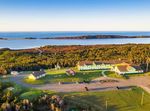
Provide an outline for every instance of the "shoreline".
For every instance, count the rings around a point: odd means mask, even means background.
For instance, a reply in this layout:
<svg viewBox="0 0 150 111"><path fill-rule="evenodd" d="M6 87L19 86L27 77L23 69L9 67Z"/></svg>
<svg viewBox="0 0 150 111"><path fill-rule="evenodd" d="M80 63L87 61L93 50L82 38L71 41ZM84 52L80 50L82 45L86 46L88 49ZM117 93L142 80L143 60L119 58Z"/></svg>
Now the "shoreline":
<svg viewBox="0 0 150 111"><path fill-rule="evenodd" d="M43 48L46 47L91 47L104 46L120 46L133 45L150 45L150 43L145 44L147 43L143 44L139 43L140 44L136 43L138 44L132 43L128 43L126 44L100 44L86 45L51 45L37 46L38 47L34 46L36 47L22 48L17 48L19 49L11 48L6 48L8 47L2 48L0 46L0 51L7 50L13 51L26 50L33 50L34 48L34 50L37 49Z"/></svg>
<svg viewBox="0 0 150 111"><path fill-rule="evenodd" d="M29 40L42 39L40 40L45 39L43 40L47 39L45 40L54 39L58 40L56 39L61 40L61 39L64 40L78 40L93 39L124 39L128 38L126 39L135 38L150 38L150 36L131 36L117 35L84 35L82 36L68 36L62 37L64 36L60 37L42 37L44 38L40 37L31 37L17 38L2 37L0 37L0 40Z"/></svg>

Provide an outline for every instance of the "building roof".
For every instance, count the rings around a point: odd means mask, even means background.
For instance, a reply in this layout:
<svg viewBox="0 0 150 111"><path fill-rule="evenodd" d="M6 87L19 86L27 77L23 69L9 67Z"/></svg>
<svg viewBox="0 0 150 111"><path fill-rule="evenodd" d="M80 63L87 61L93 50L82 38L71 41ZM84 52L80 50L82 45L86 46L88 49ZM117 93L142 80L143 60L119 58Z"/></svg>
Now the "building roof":
<svg viewBox="0 0 150 111"><path fill-rule="evenodd" d="M98 65L103 64L105 62L97 61L80 61L79 64L80 66L89 65L93 65L94 62L97 66Z"/></svg>
<svg viewBox="0 0 150 111"><path fill-rule="evenodd" d="M141 71L142 70L140 66L134 66L127 64L120 64L122 65L117 65L118 70L121 72L129 72L129 68L133 68L137 71Z"/></svg>
<svg viewBox="0 0 150 111"><path fill-rule="evenodd" d="M123 60L109 60L107 61L80 61L79 64L80 66L89 65L93 65L94 62L96 65L105 64L116 64L125 63L129 63L127 61Z"/></svg>
<svg viewBox="0 0 150 111"><path fill-rule="evenodd" d="M139 66L131 66L133 67L138 71L142 70L143 69Z"/></svg>
<svg viewBox="0 0 150 111"><path fill-rule="evenodd" d="M129 61L125 60L109 60L107 61L102 61L103 63L108 64L120 64L125 63L129 63Z"/></svg>
<svg viewBox="0 0 150 111"><path fill-rule="evenodd" d="M17 71L11 71L11 74L19 74L19 72Z"/></svg>
<svg viewBox="0 0 150 111"><path fill-rule="evenodd" d="M128 72L128 65L118 65L117 67L120 72Z"/></svg>
<svg viewBox="0 0 150 111"><path fill-rule="evenodd" d="M75 71L71 69L69 69L65 72L71 74L75 74Z"/></svg>
<svg viewBox="0 0 150 111"><path fill-rule="evenodd" d="M80 61L79 64L80 66L89 65L93 65L93 61Z"/></svg>
<svg viewBox="0 0 150 111"><path fill-rule="evenodd" d="M36 77L37 77L41 75L45 74L45 71L35 71L31 73Z"/></svg>
<svg viewBox="0 0 150 111"><path fill-rule="evenodd" d="M103 64L103 62L99 61L95 61L93 62L97 65Z"/></svg>

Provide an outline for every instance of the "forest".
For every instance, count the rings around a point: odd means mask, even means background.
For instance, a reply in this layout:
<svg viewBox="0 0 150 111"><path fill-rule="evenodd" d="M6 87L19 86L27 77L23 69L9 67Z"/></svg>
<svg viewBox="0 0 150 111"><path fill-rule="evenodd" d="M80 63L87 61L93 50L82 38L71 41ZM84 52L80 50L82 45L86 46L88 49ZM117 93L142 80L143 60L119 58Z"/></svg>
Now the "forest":
<svg viewBox="0 0 150 111"><path fill-rule="evenodd" d="M19 85L14 84L10 82L1 82L0 80L0 111L72 111L73 109L76 111L82 111L80 110L90 111L85 109L92 109L92 106L83 106L79 105L74 102L72 102L70 98L65 98L67 97L62 98L61 96L57 95L53 92L44 91L33 89L28 88L19 86ZM95 109L94 107L93 109Z"/></svg>
<svg viewBox="0 0 150 111"><path fill-rule="evenodd" d="M54 37L40 38L43 39L106 39L113 38L111 39L116 38L150 38L150 36L128 36L114 35L87 35L83 36L79 36L67 37Z"/></svg>
<svg viewBox="0 0 150 111"><path fill-rule="evenodd" d="M33 70L48 69L53 68L56 66L54 65L59 65L61 67L75 67L78 61L87 60L103 61L118 60L126 60L133 64L136 64L141 65L144 70L149 69L150 69L149 65L150 61L150 44L127 44L125 45L93 45L85 46L81 45L71 46L46 46L38 48L26 49L19 50L3 49L0 50L0 74L7 74L11 72L9 71L24 71Z"/></svg>

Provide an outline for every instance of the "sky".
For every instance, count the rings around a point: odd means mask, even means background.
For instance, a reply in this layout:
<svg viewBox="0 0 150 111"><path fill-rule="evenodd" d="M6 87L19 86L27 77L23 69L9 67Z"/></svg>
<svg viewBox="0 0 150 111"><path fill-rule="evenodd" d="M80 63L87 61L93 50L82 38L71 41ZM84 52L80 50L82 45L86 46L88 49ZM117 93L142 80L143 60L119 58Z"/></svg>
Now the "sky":
<svg viewBox="0 0 150 111"><path fill-rule="evenodd" d="M150 0L0 0L0 31L150 31Z"/></svg>

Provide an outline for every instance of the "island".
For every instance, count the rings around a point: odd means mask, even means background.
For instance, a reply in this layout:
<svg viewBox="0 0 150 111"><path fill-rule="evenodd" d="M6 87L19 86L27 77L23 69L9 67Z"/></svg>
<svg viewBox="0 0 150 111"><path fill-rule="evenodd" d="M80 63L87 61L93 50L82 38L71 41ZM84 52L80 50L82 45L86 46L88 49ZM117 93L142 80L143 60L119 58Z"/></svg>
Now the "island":
<svg viewBox="0 0 150 111"><path fill-rule="evenodd" d="M86 35L82 36L77 36L63 37L53 37L39 38L42 39L109 39L118 38L116 39L121 38L119 39L124 38L150 38L150 36L129 36L115 35Z"/></svg>
<svg viewBox="0 0 150 111"><path fill-rule="evenodd" d="M141 36L132 36L118 35L84 35L82 36L68 36L62 37L64 36L59 37L61 36L57 37L30 37L18 38L14 38L0 37L0 40L24 40L22 39L26 40L41 39L115 39L130 38L150 38L150 36L143 36L145 35Z"/></svg>

